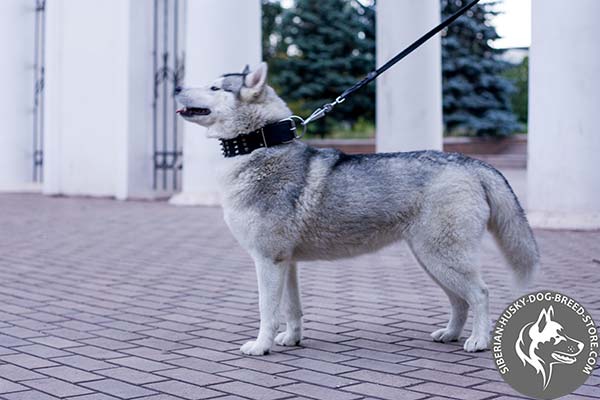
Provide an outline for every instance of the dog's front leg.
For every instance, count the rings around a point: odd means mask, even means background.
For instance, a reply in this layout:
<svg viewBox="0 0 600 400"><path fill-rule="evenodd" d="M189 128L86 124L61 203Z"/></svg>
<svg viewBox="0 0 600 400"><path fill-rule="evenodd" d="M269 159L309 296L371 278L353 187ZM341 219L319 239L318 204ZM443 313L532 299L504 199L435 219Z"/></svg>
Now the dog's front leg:
<svg viewBox="0 0 600 400"><path fill-rule="evenodd" d="M297 266L294 261L286 268L285 279L285 287L282 300L281 309L286 320L286 331L279 333L275 339L276 344L284 346L297 346L300 342L302 338L302 310L298 277Z"/></svg>
<svg viewBox="0 0 600 400"><path fill-rule="evenodd" d="M287 262L283 262L277 263L270 259L261 257L255 257L255 262L259 293L260 322L259 333L257 339L246 343L240 349L242 353L250 355L263 355L268 354L273 344L274 338L279 326L279 306L282 294L284 283L284 277L288 266Z"/></svg>

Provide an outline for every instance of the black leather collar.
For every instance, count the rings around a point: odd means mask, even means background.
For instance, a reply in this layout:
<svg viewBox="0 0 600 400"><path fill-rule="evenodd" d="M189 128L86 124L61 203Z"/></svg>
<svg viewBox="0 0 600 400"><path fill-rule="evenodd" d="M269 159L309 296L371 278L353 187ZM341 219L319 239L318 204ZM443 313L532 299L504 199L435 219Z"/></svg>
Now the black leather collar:
<svg viewBox="0 0 600 400"><path fill-rule="evenodd" d="M220 139L223 156L227 158L248 154L255 150L265 147L270 147L286 143L293 141L296 137L295 123L290 120L284 120L282 121L270 124L251 132L240 135L232 139Z"/></svg>

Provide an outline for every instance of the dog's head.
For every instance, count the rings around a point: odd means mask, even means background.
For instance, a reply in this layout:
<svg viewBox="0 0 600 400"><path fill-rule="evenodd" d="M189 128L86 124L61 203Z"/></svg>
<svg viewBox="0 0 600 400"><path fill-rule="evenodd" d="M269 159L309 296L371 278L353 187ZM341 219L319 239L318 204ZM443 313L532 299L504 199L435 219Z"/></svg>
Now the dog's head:
<svg viewBox="0 0 600 400"><path fill-rule="evenodd" d="M240 73L225 74L206 86L195 88L177 88L176 99L185 107L177 112L187 120L208 128L207 137L227 139L258 129L267 124L289 117L291 113L285 104L266 83L267 79L267 64L263 62L251 71L248 66Z"/></svg>
<svg viewBox="0 0 600 400"><path fill-rule="evenodd" d="M516 351L523 364L528 364L535 368L537 372L542 374L544 381L544 389L548 384L551 378L552 368L553 364L572 364L576 362L576 356L583 350L583 343L568 336L560 323L554 320L554 310L552 306L547 309L542 309L537 320L524 326L520 331L519 338L516 344Z"/></svg>

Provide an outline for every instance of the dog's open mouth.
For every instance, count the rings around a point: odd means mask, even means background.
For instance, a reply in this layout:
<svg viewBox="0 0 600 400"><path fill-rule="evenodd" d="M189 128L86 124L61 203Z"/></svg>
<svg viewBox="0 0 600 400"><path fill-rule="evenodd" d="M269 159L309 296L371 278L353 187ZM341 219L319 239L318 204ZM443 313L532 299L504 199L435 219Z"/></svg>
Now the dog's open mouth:
<svg viewBox="0 0 600 400"><path fill-rule="evenodd" d="M184 117L203 116L207 115L211 113L210 109L206 108L192 107L187 107L177 110L177 113Z"/></svg>
<svg viewBox="0 0 600 400"><path fill-rule="evenodd" d="M552 352L552 357L556 360L562 363L568 364L572 364L576 362L576 358L561 352Z"/></svg>

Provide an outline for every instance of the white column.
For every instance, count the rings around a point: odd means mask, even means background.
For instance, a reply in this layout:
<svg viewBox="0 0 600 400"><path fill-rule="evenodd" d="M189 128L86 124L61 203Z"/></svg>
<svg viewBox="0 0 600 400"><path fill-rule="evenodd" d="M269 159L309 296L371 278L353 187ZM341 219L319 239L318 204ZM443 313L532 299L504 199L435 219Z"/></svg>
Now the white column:
<svg viewBox="0 0 600 400"><path fill-rule="evenodd" d="M441 58L440 38L439 34L377 79L376 145L377 151L384 152L430 149L442 150L442 145ZM378 66L384 63L440 22L440 0L377 0L377 58Z"/></svg>
<svg viewBox="0 0 600 400"><path fill-rule="evenodd" d="M598 43L597 17L600 13L600 0L581 0L569 2L567 7L562 0L534 0L532 7L533 23L530 68L528 195L529 218L534 226L553 228L600 228L600 47Z"/></svg>
<svg viewBox="0 0 600 400"><path fill-rule="evenodd" d="M46 120L45 172L44 193L51 194L112 196L119 198L146 197L152 195L151 135L152 67L152 0L50 0L47 5Z"/></svg>
<svg viewBox="0 0 600 400"><path fill-rule="evenodd" d="M33 172L33 116L32 109L33 105L34 55L34 35L35 5L34 1L25 2L21 0L1 0L0 5L0 47L2 54L0 64L0 191L17 191L26 190L32 188Z"/></svg>
<svg viewBox="0 0 600 400"><path fill-rule="evenodd" d="M241 72L246 64L257 65L261 59L261 8L259 0L240 1L236 0L189 0L187 4L185 85L193 87L201 85L211 81L224 73ZM205 128L189 123L184 123L184 132L182 192L171 199L172 204L191 204L214 205L219 204L217 175L215 173L219 164L223 161L218 140L205 138Z"/></svg>

